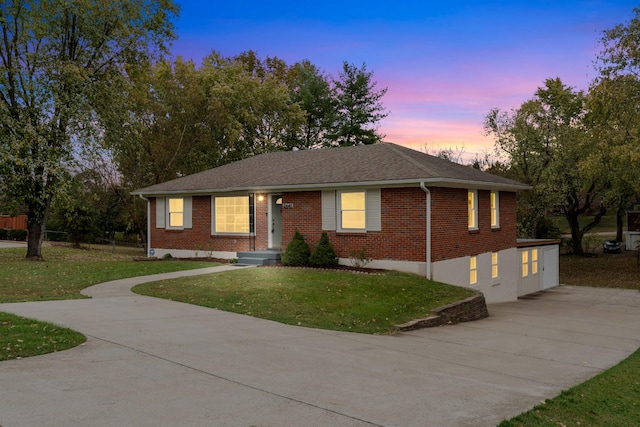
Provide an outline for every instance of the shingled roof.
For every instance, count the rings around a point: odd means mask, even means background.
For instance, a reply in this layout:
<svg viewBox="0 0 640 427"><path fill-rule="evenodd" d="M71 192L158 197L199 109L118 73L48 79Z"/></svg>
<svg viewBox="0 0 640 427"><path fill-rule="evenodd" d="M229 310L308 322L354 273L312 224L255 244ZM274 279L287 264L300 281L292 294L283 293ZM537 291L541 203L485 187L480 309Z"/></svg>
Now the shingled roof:
<svg viewBox="0 0 640 427"><path fill-rule="evenodd" d="M241 191L278 191L344 187L349 186L383 186L416 185L423 181L427 186L438 186L516 191L530 188L521 183L464 166L392 143L348 147L266 153L215 168L134 191L132 194L147 196L182 193L189 194Z"/></svg>

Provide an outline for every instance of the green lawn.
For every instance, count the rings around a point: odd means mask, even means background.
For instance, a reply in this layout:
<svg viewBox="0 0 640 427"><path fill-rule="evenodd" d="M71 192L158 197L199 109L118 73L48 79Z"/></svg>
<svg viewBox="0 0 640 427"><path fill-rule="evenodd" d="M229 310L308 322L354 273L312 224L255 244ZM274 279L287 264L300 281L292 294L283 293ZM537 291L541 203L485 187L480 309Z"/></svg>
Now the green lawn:
<svg viewBox="0 0 640 427"><path fill-rule="evenodd" d="M416 275L394 272L386 272L379 274L358 274L341 271L322 271L306 269L274 268L253 268L144 284L135 287L134 292L268 319L288 324L317 328L365 333L388 333L394 331L394 325L427 316L432 309L471 296L472 292L468 289L430 281Z"/></svg>
<svg viewBox="0 0 640 427"><path fill-rule="evenodd" d="M640 267L637 263L637 253L634 251L626 251L621 254L597 254L590 256L583 257L571 255L560 255L560 283L568 285L613 288L640 289Z"/></svg>
<svg viewBox="0 0 640 427"><path fill-rule="evenodd" d="M583 383L563 392L554 399L549 399L531 410L512 419L501 423L499 427L526 427L535 426L546 427L569 426L594 427L607 426L640 426L640 349L625 360L616 366Z"/></svg>
<svg viewBox="0 0 640 427"><path fill-rule="evenodd" d="M123 278L217 265L210 262L171 261L139 262L133 261L131 256L117 255L97 250L78 249L56 246L45 246L42 251L46 261L38 262L25 260L26 248L0 249L0 303L48 300L85 298L79 291L91 285ZM6 313L0 312L0 361L38 355L63 350L77 346L85 341L85 336L74 331L44 322L23 318Z"/></svg>
<svg viewBox="0 0 640 427"><path fill-rule="evenodd" d="M134 261L131 256L113 254L101 251L54 246L47 246L42 248L45 261L37 262L25 260L26 249L21 248L11 249L0 249L0 303L45 300L73 299L84 298L79 291L92 285L116 279L211 266L216 265L206 261Z"/></svg>
<svg viewBox="0 0 640 427"><path fill-rule="evenodd" d="M85 342L86 338L80 333L48 323L25 318L6 313L0 312L0 361L34 356L64 350L75 347Z"/></svg>

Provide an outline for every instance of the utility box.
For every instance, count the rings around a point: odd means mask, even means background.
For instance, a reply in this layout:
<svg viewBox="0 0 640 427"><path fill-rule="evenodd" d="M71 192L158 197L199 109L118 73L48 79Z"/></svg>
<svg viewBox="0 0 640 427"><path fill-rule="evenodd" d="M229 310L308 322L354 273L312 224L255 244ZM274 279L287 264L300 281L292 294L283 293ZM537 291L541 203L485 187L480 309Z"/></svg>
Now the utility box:
<svg viewBox="0 0 640 427"><path fill-rule="evenodd" d="M640 211L627 211L627 221L626 250L634 250L639 249L638 245L640 244Z"/></svg>

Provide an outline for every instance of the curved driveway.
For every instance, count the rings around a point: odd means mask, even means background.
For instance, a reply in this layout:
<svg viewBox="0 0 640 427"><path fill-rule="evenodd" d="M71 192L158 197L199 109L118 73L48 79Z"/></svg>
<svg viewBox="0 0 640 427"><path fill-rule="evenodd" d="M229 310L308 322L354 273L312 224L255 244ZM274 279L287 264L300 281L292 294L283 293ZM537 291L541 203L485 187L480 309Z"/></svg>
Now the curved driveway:
<svg viewBox="0 0 640 427"><path fill-rule="evenodd" d="M84 345L59 353L0 363L0 425L4 427L37 426L245 426L492 426L618 363L640 346L640 291L562 287L517 302L489 305L490 317L481 321L386 336L374 336L295 327L236 314L132 294L128 288L141 281L176 275L176 273L104 283L85 290L93 299L1 304L0 310L60 324L84 333L89 339ZM182 274L203 274L203 269Z"/></svg>

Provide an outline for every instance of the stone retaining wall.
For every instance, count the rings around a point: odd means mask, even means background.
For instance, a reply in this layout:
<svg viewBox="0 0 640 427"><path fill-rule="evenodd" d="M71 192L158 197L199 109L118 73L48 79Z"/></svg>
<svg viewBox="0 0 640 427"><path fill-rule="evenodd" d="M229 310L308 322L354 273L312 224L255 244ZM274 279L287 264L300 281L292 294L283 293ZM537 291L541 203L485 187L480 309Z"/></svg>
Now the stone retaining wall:
<svg viewBox="0 0 640 427"><path fill-rule="evenodd" d="M426 318L413 320L404 324L396 325L396 329L402 331L407 331L449 324L453 324L483 319L489 316L484 295L478 291L475 295L464 300L452 303L438 308L431 311L430 315Z"/></svg>

